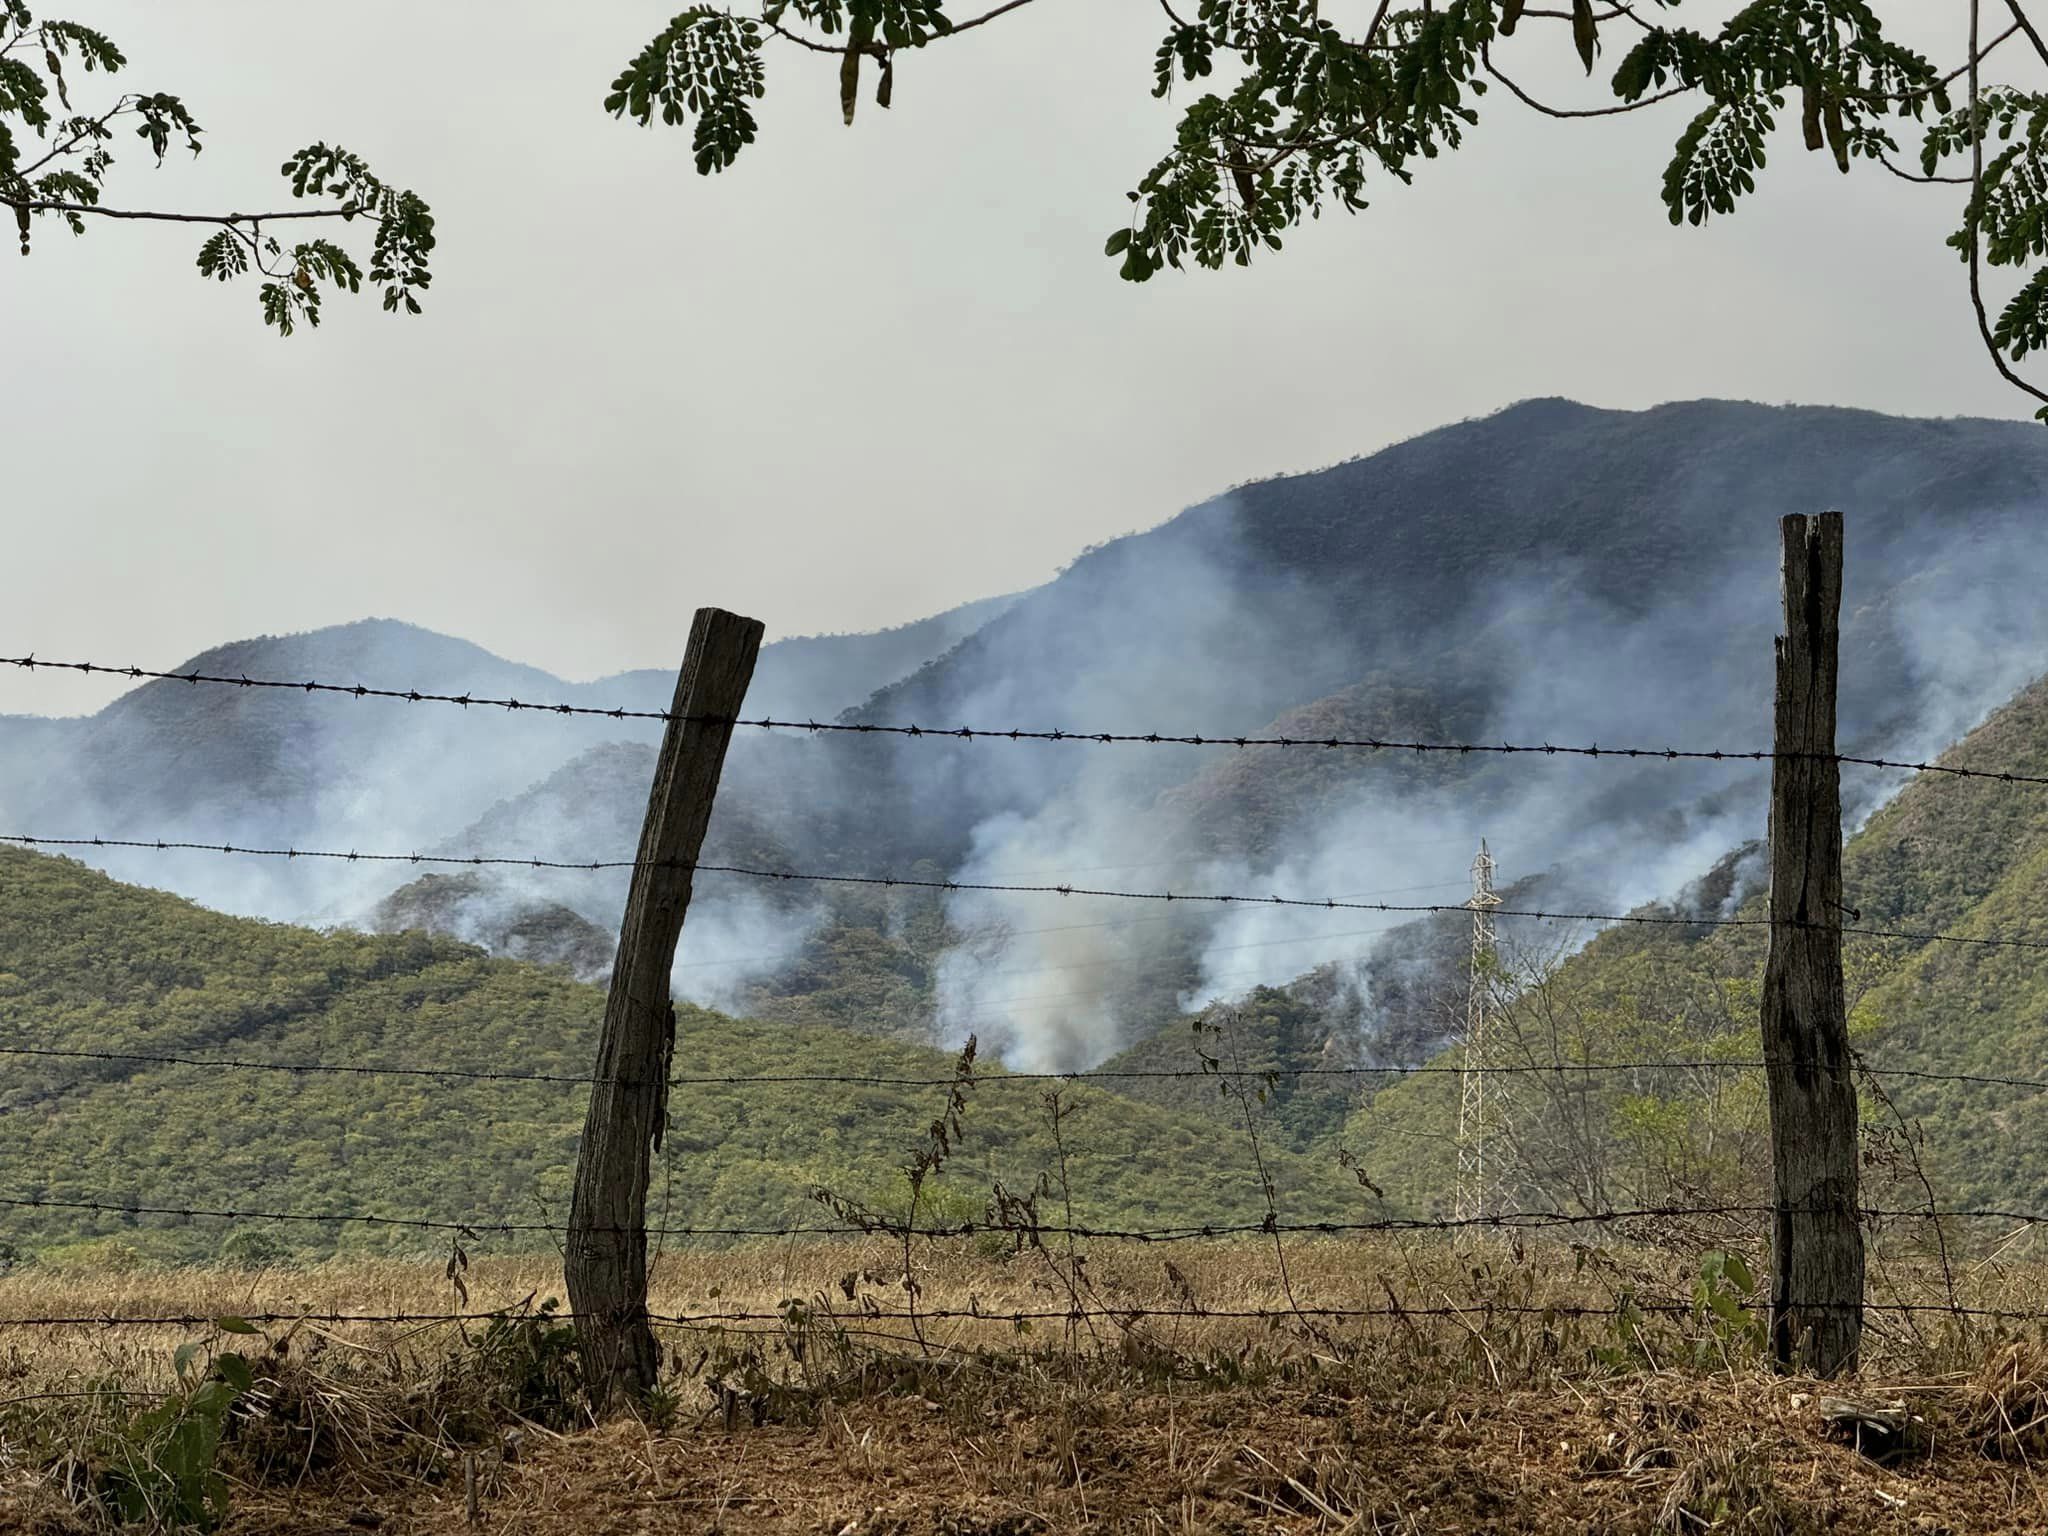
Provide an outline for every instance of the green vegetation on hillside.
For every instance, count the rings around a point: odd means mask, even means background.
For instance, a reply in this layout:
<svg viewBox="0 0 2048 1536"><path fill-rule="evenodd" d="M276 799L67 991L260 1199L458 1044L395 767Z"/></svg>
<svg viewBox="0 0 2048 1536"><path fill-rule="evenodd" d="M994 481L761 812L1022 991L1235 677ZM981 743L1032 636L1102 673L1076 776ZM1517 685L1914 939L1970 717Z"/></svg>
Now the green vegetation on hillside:
<svg viewBox="0 0 2048 1536"><path fill-rule="evenodd" d="M603 993L560 974L420 934L324 933L227 917L53 857L0 850L0 1046L576 1076L588 1070ZM0 1195L17 1198L558 1224L585 1103L580 1084L237 1070L121 1060L12 1057L0 1089ZM1657 927L1616 927L1571 954L1574 936L1503 925L1499 962L1510 1064L1687 1063L1512 1078L1517 1198L1580 1207L1761 1198L1768 1170L1755 1015L1766 934L1688 920L1761 907L1735 877L1752 850L1738 850ZM1108 1067L1220 1072L1216 1076L1061 1085L1066 1162L1077 1217L1091 1225L1146 1226L1256 1220L1267 1211L1250 1145L1255 1128L1285 1220L1442 1210L1450 1195L1457 1107L1455 1072L1392 1081L1294 1071L1360 1065L1358 1020L1386 1006L1369 971L1350 986L1323 972L1150 1032ZM827 1221L818 1186L885 1208L901 1204L903 1164L944 1104L944 1087L917 1083L685 1082L675 1088L656 1194L676 1225L752 1227ZM684 1006L676 1071L683 1077L846 1076L945 1080L953 1057L912 1037L929 1017L932 960L953 937L929 892L849 895L815 936L786 992L758 995L752 1022ZM1848 844L1845 872L1853 927L2048 941L2048 794L2031 786L1929 776L1910 784ZM2038 1078L2048 1045L2047 951L1852 934L1847 946L1854 1040L1873 1067ZM2026 1087L1879 1077L1866 1086L1864 1113L1872 1192L1897 1204L1921 1200L1920 1169L1944 1203L2037 1206L2048 1197L2048 1120ZM997 1184L1021 1192L1058 1173L1044 1083L984 1071L928 1214L971 1219ZM77 1241L110 1238L151 1258L210 1258L231 1236L221 1221L5 1207L0 1238L7 1251L56 1258ZM1949 755L1958 764L2048 773L2048 681L2026 691ZM440 1240L402 1226L283 1224L258 1229L288 1249L420 1251ZM486 1239L499 1248L544 1246L542 1232Z"/></svg>
<svg viewBox="0 0 2048 1536"><path fill-rule="evenodd" d="M603 994L558 974L424 936L324 933L221 916L167 895L120 885L69 860L0 849L0 1046L574 1075L588 1071ZM0 1091L0 1196L266 1211L345 1211L478 1222L561 1222L586 1093L575 1084L241 1071L127 1061L12 1058ZM900 1199L900 1169L943 1105L945 1089L888 1084L738 1083L676 1086L654 1200L676 1225L761 1227L832 1219L807 1193L819 1184L884 1207ZM1266 1207L1246 1137L1220 1135L1210 1121L1074 1085L1064 1089L1068 1177L1078 1220L1138 1227L1259 1219ZM953 1065L948 1054L824 1027L746 1022L679 1007L678 1076L857 1075L944 1079ZM1040 1084L986 1073L972 1093L964 1138L937 1186L938 1209L956 1221L980 1210L995 1179L1020 1192L1058 1169ZM0 1207L0 1241L19 1255L55 1257L78 1240L112 1238L156 1259L212 1258L230 1235L221 1221ZM1317 1220L1356 1211L1355 1189L1335 1166L1267 1149L1286 1217ZM396 1227L289 1223L263 1228L289 1249L418 1252L446 1244L438 1235ZM490 1248L542 1247L548 1233L485 1238Z"/></svg>
<svg viewBox="0 0 2048 1536"><path fill-rule="evenodd" d="M2048 1198L2048 1124L2039 1090L2000 1084L1933 1081L1892 1074L1922 1072L2041 1079L2048 1052L2048 792L2030 785L1930 776L1908 784L1845 847L1846 926L1896 933L2024 940L2044 948L1942 943L1853 932L1844 937L1852 1040L1866 1066L1862 1116L1872 1184L1912 1205L1927 1198L1920 1171L1944 1205L2041 1207ZM1525 1198L1595 1207L1689 1197L1759 1200L1768 1186L1767 1120L1760 1072L1713 1064L1758 1058L1757 999L1768 941L1763 929L1699 926L1612 929L1560 964L1505 960L1517 992L1507 1010L1508 1060L1524 1064L1680 1060L1702 1065L1622 1073L1521 1075L1506 1081L1516 1098L1512 1152ZM1455 1076L1403 1081L1353 1114L1346 1135L1394 1198L1421 1204L1438 1188L1458 1117ZM1954 765L2034 775L2048 774L2048 680L2026 690L1942 760ZM1738 915L1763 917L1763 896L1751 893ZM1503 920L1504 957L1514 927Z"/></svg>
<svg viewBox="0 0 2048 1536"><path fill-rule="evenodd" d="M1193 1019L1166 1027L1104 1063L1104 1071L1205 1073L1194 1077L1135 1078L1117 1085L1124 1094L1179 1111L1206 1116L1227 1128L1241 1124L1241 1105L1227 1089L1245 1079L1263 1091L1262 1105L1276 1144L1306 1153L1339 1133L1360 1089L1359 1080L1338 1072L1360 1064L1356 1032L1337 1020L1332 999L1311 980L1291 988L1257 987L1239 1002L1212 1007Z"/></svg>

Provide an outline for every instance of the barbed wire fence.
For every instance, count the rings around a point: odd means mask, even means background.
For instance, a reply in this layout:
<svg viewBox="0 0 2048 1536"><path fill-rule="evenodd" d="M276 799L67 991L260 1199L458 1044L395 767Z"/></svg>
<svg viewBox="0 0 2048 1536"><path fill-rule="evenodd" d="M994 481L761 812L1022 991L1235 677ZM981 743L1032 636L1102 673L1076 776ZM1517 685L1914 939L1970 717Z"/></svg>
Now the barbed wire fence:
<svg viewBox="0 0 2048 1536"><path fill-rule="evenodd" d="M621 858L568 860L510 855L446 855L261 847L182 841L91 836L66 837L0 833L0 842L35 848L83 848L172 852L180 851L237 856L369 863L596 872L645 869L730 875L763 881L968 893L1036 895L1159 903L1365 912L1408 917L1469 913L1464 903L1392 903L1383 901L1267 894L1121 890L1070 883L1024 884L813 872L679 860ZM1688 929L1743 929L1802 928L1867 938L1999 948L2048 949L2048 940L2014 936L1961 934L1862 925L1852 909L1849 922L1790 921L1765 917L1721 917L1679 912L1610 912L1524 908L1503 905L1493 909L1496 916L1558 922Z"/></svg>
<svg viewBox="0 0 2048 1536"><path fill-rule="evenodd" d="M535 715L672 724L686 723L799 733L912 738L934 742L969 741L1253 748L1347 749L1386 754L1579 757L1620 761L1712 762L1762 764L1780 760L1818 760L1848 766L2048 787L2048 775L1980 769L1928 759L1912 760L1837 753L1812 753L1760 748L1693 748L1586 744L1465 742L1366 737L1261 735L1216 730L1210 733L983 726L778 719L520 700L515 698L354 683L288 680L40 659L32 655L0 658L0 665L25 670L66 670L138 681L162 681L240 689L446 705Z"/></svg>
<svg viewBox="0 0 2048 1536"><path fill-rule="evenodd" d="M1031 1199L994 1198L983 1221L932 1222L894 1216L815 1190L838 1220L747 1225L607 1224L448 1219L354 1210L299 1210L82 1199L0 1191L0 1208L158 1221L377 1227L436 1234L457 1243L493 1237L587 1238L592 1234L724 1241L883 1238L905 1244L994 1237L1026 1247L1057 1239L1155 1246L1218 1241L1352 1238L1374 1234L1476 1235L1595 1230L1629 1236L1664 1222L1763 1222L1786 1215L1787 1201L1732 1203L1699 1200L1582 1210L1497 1211L1470 1218L1394 1215L1352 1221L1283 1219L1262 1166L1267 1208L1263 1219L1144 1227L1044 1221ZM1358 752L1846 766L2036 789L2048 776L2007 769L1814 751L1399 740L1370 738L803 721L522 700L464 693L43 660L31 655L0 658L0 666L97 674L128 680L657 724L933 741L1347 750ZM975 1071L967 1076L780 1072L713 1074L549 1073L412 1063L288 1060L58 1046L19 1036L0 1041L0 1055L20 1060L189 1067L197 1070L534 1084L666 1094L677 1088L785 1085L976 1089L1026 1082L1054 1094L1074 1085L1213 1079L1244 1096L1247 1083L1316 1078L1382 1082L1463 1074L1469 1068L1439 1064L1232 1069L1222 1066L1046 1072ZM1155 903L1369 912L1407 918L1468 912L1465 903L1374 901L1294 894L1122 889L1069 882L999 883L727 865L690 858L604 857L581 859L255 846L170 839L11 832L0 841L27 848L194 852L234 857L426 866L729 876L759 881ZM1213 1308L1186 1297L1173 1307L1117 1304L1070 1289L1067 1307L1039 1309L919 1307L906 1259L907 1308L862 1311L867 1320L907 1325L923 1343L922 1323L952 1320L1000 1324L1156 1318L1322 1321L1511 1315L1609 1316L1616 1306L1487 1302L1324 1308L1289 1301L1287 1307ZM1818 931L1841 937L2023 951L2048 950L2048 938L1883 927L1846 908L1829 920L1651 911L1559 911L1501 906L1495 917L1702 932L1721 930ZM1649 1071L1767 1073L1774 1069L1837 1070L1834 1060L1766 1054L1496 1064L1488 1070L1558 1082ZM1859 1223L1993 1221L2022 1232L2048 1223L2048 1211L1940 1205L1906 1207L1856 1206ZM0 1327L198 1327L206 1317L150 1312L0 1317ZM1952 1290L1945 1302L1858 1298L1856 1311L1996 1320L2038 1319L2048 1312L1967 1305ZM1869 1077L2034 1092L2048 1090L2048 1078L1863 1065ZM302 1311L250 1314L241 1321L411 1324L483 1319L493 1312L391 1313ZM679 1328L786 1324L786 1309L654 1313L641 1305L642 1322ZM1821 1313L1850 1305L1835 1297L1774 1297L1774 1307ZM1693 1302L1636 1300L1637 1311L1685 1314ZM594 1314L571 1310L557 1321L592 1322Z"/></svg>

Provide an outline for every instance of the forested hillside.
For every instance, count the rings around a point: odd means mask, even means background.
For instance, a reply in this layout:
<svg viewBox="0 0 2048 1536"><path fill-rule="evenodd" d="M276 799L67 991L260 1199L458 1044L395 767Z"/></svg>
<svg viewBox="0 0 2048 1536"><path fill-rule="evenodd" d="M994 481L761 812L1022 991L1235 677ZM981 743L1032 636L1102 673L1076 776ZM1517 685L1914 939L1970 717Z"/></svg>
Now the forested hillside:
<svg viewBox="0 0 2048 1536"><path fill-rule="evenodd" d="M861 680L845 722L933 726L919 737L741 729L731 744L706 861L823 876L1456 902L1482 838L1530 901L1602 912L1671 899L1763 829L1765 776L1756 763L1405 754L1397 751L959 738L958 726L1393 741L1568 743L1742 751L1766 744L1780 513L1839 504L1848 520L1840 738L1848 750L1902 757L1940 750L2048 666L2046 438L2019 424L1700 401L1629 413L1538 399L1328 469L1247 485L1081 556L1043 587L875 635L785 642L764 650L747 712L829 714L800 705ZM1412 1063L1446 1038L1435 952L1418 928L1247 906L1191 906L1139 923L1116 901L976 890L913 903L861 887L709 875L699 883L678 994L735 1014L954 1046L970 1032L1010 1066L1071 1070L1141 1047L1200 1008L1322 971L1364 1061ZM630 857L644 807L654 723L151 682L83 721L0 720L0 810L17 831L584 862ZM243 914L436 933L601 977L627 883L619 873L504 868L416 884L408 866L104 850L99 867ZM225 675L349 679L634 709L666 704L668 676L646 671L579 686L409 626L381 622L222 646L195 661ZM1851 813L1868 815L1892 786L1852 778Z"/></svg>
<svg viewBox="0 0 2048 1536"><path fill-rule="evenodd" d="M2002 423L1903 421L1858 412L1699 402L1632 413L1537 400L1330 469L1247 486L1094 552L856 711L864 722L1362 738L1744 748L1764 744L1777 605L1777 515L1835 502L1850 518L1841 738L1850 749L1906 756L1940 749L2048 664L2048 623L2033 596L2048 573L2037 510L2048 487L2048 448L2025 429ZM730 757L713 842L759 846L794 869L850 874L925 872L1000 885L1016 875L1143 889L1457 895L1481 837L1533 901L1601 911L1669 898L1763 828L1764 774L1729 764L1607 763L1325 751L740 735ZM1016 1064L1068 1067L1100 1062L1180 1019L1184 1006L1283 985L1314 967L1404 969L1413 938L1270 914L1197 910L1168 922L1124 927L1114 904L1071 902L1055 921L1037 897L960 896L943 903L944 924L910 938L868 907L804 903L784 925L731 921L729 952L777 958L724 993L678 975L689 995L904 1036L958 1038L965 1020ZM624 795L607 838L583 835L605 791L594 776L578 811L561 795L514 801L491 823L494 845L624 845L638 804ZM1442 1041L1378 1004L1357 1017L1369 1059L1397 1063ZM1858 815L1888 788L1865 780L1849 786ZM1095 935L1040 936L1054 923Z"/></svg>
<svg viewBox="0 0 2048 1536"><path fill-rule="evenodd" d="M72 861L0 848L0 1047L85 1052L84 1056L10 1056L0 1089L0 1196L14 1199L380 1215L484 1223L561 1223L587 1092L581 1084L225 1069L118 1059L117 1053L572 1076L588 1073L604 994L554 971L498 959L445 939L316 932L222 916L165 894L120 885ZM654 1189L672 1224L707 1227L830 1223L808 1192L817 1186L900 1208L903 1165L945 1103L942 1085L678 1083ZM1086 1085L1065 1088L1067 1165L1076 1216L1098 1223L1135 1226L1258 1219L1266 1207L1245 1136L1220 1136L1206 1119L1118 1099ZM952 1056L828 1028L742 1021L683 1006L675 1071L680 1077L829 1076L947 1079ZM954 1221L978 1214L995 1180L1023 1193L1060 1166L1037 1085L990 1074L972 1092L965 1131L927 1209ZM213 1257L231 1230L219 1222L0 1206L0 1243L16 1256L59 1256L66 1243L106 1237L163 1260ZM290 1250L445 1251L447 1234L362 1224L248 1225ZM1291 1209L1338 1215L1352 1201L1337 1171L1272 1148L1266 1158ZM546 1247L549 1234L481 1235L485 1250Z"/></svg>
<svg viewBox="0 0 2048 1536"><path fill-rule="evenodd" d="M415 1216L469 1222L560 1222L585 1091L575 1083L232 1070L119 1059L121 1054L574 1076L587 1072L603 994L562 974L421 934L324 933L227 917L45 855L0 849L0 1046L87 1053L13 1058L0 1093L0 1153L10 1198ZM1452 1072L1392 1080L1342 1070L1369 1064L1367 1017L1401 1007L1451 1023L1462 997L1465 925L1451 914L1415 926L1409 942L1431 965L1358 974L1325 966L1195 1014L1166 1014L1110 1070L1205 1074L1065 1085L1068 1178L1082 1219L1127 1226L1256 1219L1264 1210L1244 1118L1250 1114L1287 1220L1446 1207L1458 1084ZM1626 1073L1528 1074L1510 1083L1520 1200L1592 1208L1707 1194L1727 1200L1760 1196L1767 1166L1754 1008L1765 943L1761 929L1686 920L1761 913L1754 850L1738 848L1676 902L1644 910L1678 924L1616 926L1583 946L1567 927L1503 918L1500 975L1514 1059L1525 1065L1647 1063ZM1920 1200L1919 1169L1943 1200L2031 1207L2048 1200L2048 1126L2037 1089L1883 1075L1893 1069L2036 1079L2048 1050L2048 994L2040 949L1850 935L1851 1027L1866 1064L1864 1115L1875 1189ZM680 1226L755 1226L827 1219L807 1193L820 1186L883 1204L901 1198L899 1169L944 1099L938 1085L679 1084L657 1187ZM1853 928L2048 942L2048 794L2034 786L1929 776L1912 782L1849 841L1845 869ZM891 955L937 952L947 920L932 894L901 893L817 930L787 992L757 994L758 1019L683 1008L679 1076L841 1075L945 1079L949 1053L875 1035L931 981ZM972 1215L997 1183L1024 1191L1058 1167L1039 1084L985 1070L933 1209ZM152 1257L206 1257L225 1239L219 1223L15 1207L0 1216L0 1238L19 1256L109 1237ZM1956 765L2048 774L2048 681L2028 689L1944 759ZM310 1225L265 1229L289 1249L433 1247L436 1236L399 1227ZM834 955L860 932L894 935L890 954ZM486 1240L515 1248L547 1241L533 1233ZM1339 1163L1351 1157L1384 1200Z"/></svg>
<svg viewBox="0 0 2048 1536"><path fill-rule="evenodd" d="M1845 960L1871 1182L1908 1206L1926 1201L1921 1172L1944 1203L2040 1210L2048 1199L2048 1118L2042 1114L2048 1045L2048 791L2037 785L1930 775L1914 779L1846 844L1845 901L1845 934ZM1753 1200L1767 1188L1766 1114L1761 1072L1724 1065L1758 1057L1757 1001L1767 943L1763 927L1616 926L1567 958L1516 919L1501 919L1502 963L1518 991L1506 1011L1510 1060L1525 1066L1612 1062L1689 1062L1691 1066L1612 1073L1529 1073L1502 1083L1516 1097L1512 1154L1528 1201L1597 1207L1696 1191ZM1396 1199L1421 1206L1444 1197L1441 1156L1456 1127L1457 1079L1449 1076L1400 1081L1355 1111L1344 1133ZM2033 684L1941 760L1955 766L2034 776L2048 775L2048 680ZM1752 850L1733 850L1710 881L1645 916L1763 918L1762 866ZM1946 1080L1917 1073L2014 1079L2008 1082Z"/></svg>

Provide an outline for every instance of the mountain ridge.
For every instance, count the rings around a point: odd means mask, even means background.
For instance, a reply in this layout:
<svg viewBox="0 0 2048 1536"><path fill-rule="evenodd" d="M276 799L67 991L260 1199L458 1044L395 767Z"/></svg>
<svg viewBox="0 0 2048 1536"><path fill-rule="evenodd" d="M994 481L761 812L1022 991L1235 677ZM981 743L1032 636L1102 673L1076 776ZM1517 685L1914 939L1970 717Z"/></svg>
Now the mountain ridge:
<svg viewBox="0 0 2048 1536"><path fill-rule="evenodd" d="M1916 757L1952 741L2048 662L2048 549L2036 534L2048 493L2048 439L2020 423L1896 420L1862 412L1698 401L1621 413L1549 399L1452 426L1323 471L1257 482L1080 556L1051 583L913 627L930 656L852 703L848 722L1209 735L1289 733L1750 750L1767 744L1779 515L1836 500L1851 504L1840 739L1861 753ZM1310 896L1455 880L1484 837L1519 878L1544 878L1601 911L1670 898L1763 828L1764 774L1753 765L1380 754L741 731L732 742L711 831L715 863L884 880L914 872L959 886L1053 883ZM68 758L39 730L0 730L0 811L32 830L245 842L617 861L635 847L653 726L194 689L167 683ZM1191 909L1169 925L1122 925L1107 905L1072 897L1066 925L1048 925L1035 893L947 891L935 926L908 931L891 903L842 900L828 885L701 881L691 921L719 955L777 957L718 999L802 1016L801 978L829 1018L900 1038L956 1042L972 1027L1022 1065L1083 1066L1138 1043L1184 1003L1293 981L1295 957L1352 968L1394 941L1247 907ZM242 866L218 856L109 855L105 867L240 911L320 922L370 922L408 870ZM624 882L503 873L490 932L517 932L520 902L613 930ZM1887 785L1856 781L1858 820L1881 804ZM1025 992L1001 979L1023 972L1063 979ZM403 648L409 633L391 627L358 638ZM1413 1029L1389 1018L1387 1039L1414 1048Z"/></svg>

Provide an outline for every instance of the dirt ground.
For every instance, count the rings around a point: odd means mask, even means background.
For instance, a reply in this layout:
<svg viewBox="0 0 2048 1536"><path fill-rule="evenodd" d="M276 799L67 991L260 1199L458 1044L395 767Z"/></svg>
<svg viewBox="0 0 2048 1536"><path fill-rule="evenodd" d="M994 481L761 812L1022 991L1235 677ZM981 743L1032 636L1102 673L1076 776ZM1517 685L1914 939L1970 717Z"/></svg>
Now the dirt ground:
<svg viewBox="0 0 2048 1536"><path fill-rule="evenodd" d="M778 1324L663 1329L670 1373L645 1418L593 1425L561 1368L563 1332L524 1313L497 1330L426 1325L268 1325L256 1337L185 1329L8 1327L7 1319L86 1311L129 1318L179 1311L448 1310L447 1278L437 1266L359 1263L300 1272L0 1278L0 1531L59 1536L109 1529L89 1487L127 1421L103 1389L163 1394L173 1345L198 1340L198 1371L222 1349L246 1351L258 1378L220 1443L229 1533L803 1533L807 1536L1029 1536L1035 1532L1508 1533L1983 1533L2048 1531L2048 1349L2035 1331L1957 1326L1872 1335L1878 1367L1847 1385L1778 1378L1705 1316L1562 1318L1507 1309L1610 1296L1617 1277L1648 1301L1654 1257L1589 1263L1573 1252L1416 1257L1334 1245L1297 1254L1291 1283L1318 1302L1494 1299L1499 1317L1392 1316L1368 1322L1096 1318L1070 1329L952 1319L909 1330L885 1246L696 1256L669 1265L654 1300L674 1312L804 1305ZM1279 1306L1267 1257L1249 1248L1167 1270L1156 1255L1100 1253L1086 1282L1107 1305ZM1022 1262L962 1257L922 1273L924 1307L1042 1305L1066 1285L1042 1256ZM471 1270L469 1310L512 1306L559 1280L544 1262L502 1260ZM2016 1271L1997 1280L2005 1295L2032 1282Z"/></svg>
<svg viewBox="0 0 2048 1536"><path fill-rule="evenodd" d="M2037 1533L2048 1528L2048 1498L2030 1467L1990 1459L1959 1437L1944 1437L1889 1468L1839 1441L1819 1416L1818 1389L1750 1377L1720 1383L1652 1376L1601 1392L1418 1393L1404 1400L1345 1399L1319 1386L1077 1399L1058 1409L992 1406L971 1416L915 1399L850 1404L814 1426L725 1427L714 1418L663 1433L621 1424L560 1437L529 1434L510 1462L488 1455L479 1467L481 1528L504 1533L753 1532L838 1536L1009 1536L1066 1531L1455 1533L1761 1532ZM240 1499L230 1529L239 1532L470 1531L463 1489L420 1486L410 1494L254 1490Z"/></svg>

